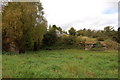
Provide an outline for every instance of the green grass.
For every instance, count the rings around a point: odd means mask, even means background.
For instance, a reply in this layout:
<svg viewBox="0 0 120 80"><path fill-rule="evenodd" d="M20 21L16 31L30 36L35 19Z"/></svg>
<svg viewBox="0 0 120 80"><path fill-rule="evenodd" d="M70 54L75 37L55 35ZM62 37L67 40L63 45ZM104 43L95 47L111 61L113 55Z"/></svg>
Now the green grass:
<svg viewBox="0 0 120 80"><path fill-rule="evenodd" d="M68 50L57 50L45 51L29 52L24 53L26 54L15 55L11 55L3 54L3 68L2 66L3 72L3 78L118 78L118 56L117 51L103 51L99 52L91 51L86 51L74 49L70 49Z"/></svg>

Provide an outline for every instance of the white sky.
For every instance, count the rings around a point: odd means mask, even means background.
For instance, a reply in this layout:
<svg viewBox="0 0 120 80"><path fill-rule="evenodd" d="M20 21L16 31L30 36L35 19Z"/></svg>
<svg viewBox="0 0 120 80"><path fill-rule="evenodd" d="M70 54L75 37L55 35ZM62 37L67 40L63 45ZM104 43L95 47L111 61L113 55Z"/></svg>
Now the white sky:
<svg viewBox="0 0 120 80"><path fill-rule="evenodd" d="M69 27L73 27L77 30L85 28L90 29L96 29L96 30L100 29L104 29L105 26L114 26L115 29L117 29L118 25L118 1L120 0L41 0L42 4L44 8L45 16L48 22L48 25L52 25L54 24L58 26L62 27L62 29L67 30L71 28Z"/></svg>

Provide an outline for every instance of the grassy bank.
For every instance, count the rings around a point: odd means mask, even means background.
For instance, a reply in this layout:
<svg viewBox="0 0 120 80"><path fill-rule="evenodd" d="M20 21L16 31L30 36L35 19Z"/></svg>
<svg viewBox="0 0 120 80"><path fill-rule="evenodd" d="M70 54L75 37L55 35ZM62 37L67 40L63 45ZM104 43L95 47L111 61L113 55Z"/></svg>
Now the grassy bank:
<svg viewBox="0 0 120 80"><path fill-rule="evenodd" d="M43 51L31 52L26 52L25 54L15 55L11 55L3 54L3 68L2 66L3 72L3 77L6 78L117 78L118 76L118 56L117 51L85 51L73 49L68 49L70 50L54 50L46 51L48 50Z"/></svg>

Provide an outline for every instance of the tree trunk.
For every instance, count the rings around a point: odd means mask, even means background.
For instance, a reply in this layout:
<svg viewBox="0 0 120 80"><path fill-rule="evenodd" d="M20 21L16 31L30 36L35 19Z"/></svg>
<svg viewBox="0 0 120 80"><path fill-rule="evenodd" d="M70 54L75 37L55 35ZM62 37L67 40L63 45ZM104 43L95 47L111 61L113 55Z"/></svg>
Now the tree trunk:
<svg viewBox="0 0 120 80"><path fill-rule="evenodd" d="M37 43L38 42L34 42L34 47L33 51L37 51L38 50L37 46L38 48Z"/></svg>

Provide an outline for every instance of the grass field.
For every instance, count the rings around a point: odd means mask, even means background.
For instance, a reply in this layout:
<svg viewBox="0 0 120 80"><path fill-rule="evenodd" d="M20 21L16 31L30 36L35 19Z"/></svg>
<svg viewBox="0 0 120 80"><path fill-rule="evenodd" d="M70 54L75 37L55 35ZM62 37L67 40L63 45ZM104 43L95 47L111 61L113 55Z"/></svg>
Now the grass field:
<svg viewBox="0 0 120 80"><path fill-rule="evenodd" d="M3 78L118 78L118 56L117 51L101 51L97 52L93 51L87 51L72 49L68 49L70 50L57 50L45 51L29 52L24 53L26 54L15 55L11 55L3 54L3 68L2 66L3 72Z"/></svg>

